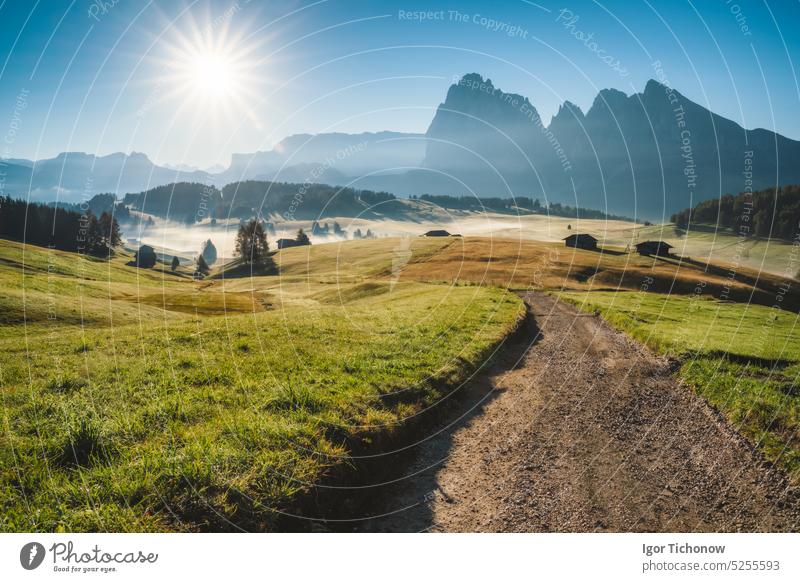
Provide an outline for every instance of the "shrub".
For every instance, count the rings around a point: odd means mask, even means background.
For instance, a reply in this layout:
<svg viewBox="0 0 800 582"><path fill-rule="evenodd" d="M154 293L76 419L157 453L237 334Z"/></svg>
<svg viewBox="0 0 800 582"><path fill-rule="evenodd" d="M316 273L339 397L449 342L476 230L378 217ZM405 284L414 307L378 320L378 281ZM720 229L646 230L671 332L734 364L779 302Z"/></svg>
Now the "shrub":
<svg viewBox="0 0 800 582"><path fill-rule="evenodd" d="M155 266L157 259L156 254L152 246L146 245L141 245L135 256L135 262L137 267L144 268L151 268Z"/></svg>

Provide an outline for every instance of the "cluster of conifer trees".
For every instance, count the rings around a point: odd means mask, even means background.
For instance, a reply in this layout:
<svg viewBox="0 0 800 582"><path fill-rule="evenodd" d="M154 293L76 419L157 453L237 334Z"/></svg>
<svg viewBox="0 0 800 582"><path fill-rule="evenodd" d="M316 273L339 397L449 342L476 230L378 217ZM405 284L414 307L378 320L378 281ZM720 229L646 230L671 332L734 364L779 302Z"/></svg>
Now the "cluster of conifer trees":
<svg viewBox="0 0 800 582"><path fill-rule="evenodd" d="M599 210L575 207L555 202L542 204L538 199L522 196L514 198L459 196L423 194L419 196L411 196L411 199L425 201L445 209L462 210L477 212L489 212L529 214L546 214L552 216L589 219L632 220L627 217L609 214Z"/></svg>
<svg viewBox="0 0 800 582"><path fill-rule="evenodd" d="M680 229L691 229L691 225L710 225L740 233L762 237L770 237L791 241L800 236L800 185L789 185L753 192L742 192L735 196L728 194L718 198L701 202L693 208L683 210L672 215L671 220Z"/></svg>
<svg viewBox="0 0 800 582"><path fill-rule="evenodd" d="M44 204L32 203L7 197L0 197L0 237L65 251L82 252L98 256L109 256L122 243L120 229L116 219L104 211L99 217L88 208L84 213Z"/></svg>

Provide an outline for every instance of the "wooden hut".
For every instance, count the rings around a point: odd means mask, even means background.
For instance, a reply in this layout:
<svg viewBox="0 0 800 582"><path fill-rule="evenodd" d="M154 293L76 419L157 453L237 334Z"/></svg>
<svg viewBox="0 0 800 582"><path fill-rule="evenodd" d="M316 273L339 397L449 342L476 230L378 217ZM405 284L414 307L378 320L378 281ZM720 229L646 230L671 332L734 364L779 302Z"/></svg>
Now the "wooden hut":
<svg viewBox="0 0 800 582"><path fill-rule="evenodd" d="M589 250L596 250L598 241L596 238L588 234L573 234L563 239L566 246L571 247Z"/></svg>
<svg viewBox="0 0 800 582"><path fill-rule="evenodd" d="M670 250L673 246L663 241L645 241L635 245L638 253L645 256L661 256L665 257L670 255Z"/></svg>

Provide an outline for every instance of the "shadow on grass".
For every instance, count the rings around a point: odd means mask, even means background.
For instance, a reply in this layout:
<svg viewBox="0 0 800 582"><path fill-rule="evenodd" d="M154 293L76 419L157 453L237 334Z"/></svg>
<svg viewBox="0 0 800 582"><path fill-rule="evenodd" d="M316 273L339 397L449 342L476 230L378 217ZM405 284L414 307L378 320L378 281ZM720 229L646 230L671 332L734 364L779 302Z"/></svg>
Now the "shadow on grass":
<svg viewBox="0 0 800 582"><path fill-rule="evenodd" d="M714 292L719 295L722 291L726 292L727 299L740 303L752 303L770 307L774 306L782 310L794 313L800 312L800 296L796 293L786 293L786 289L780 278L765 272L758 276L750 275L746 270L733 266L729 267L717 265L707 262L671 254L667 257L652 255L653 260L675 265L689 265L697 268L708 274L742 284L750 289L730 286L725 288L719 284L709 284L706 288L706 292ZM680 292L680 289L670 289L670 292Z"/></svg>
<svg viewBox="0 0 800 582"><path fill-rule="evenodd" d="M224 265L216 272L205 278L208 279L227 279L251 277L277 275L279 270L271 254L261 263L246 263L240 260L233 261Z"/></svg>
<svg viewBox="0 0 800 582"><path fill-rule="evenodd" d="M702 357L723 359L730 362L743 365L750 365L779 371L795 364L795 360L781 359L780 358L774 359L764 358L752 355L747 355L737 354L722 350L714 350L702 353Z"/></svg>
<svg viewBox="0 0 800 582"><path fill-rule="evenodd" d="M614 250L609 248L603 248L599 247L594 249L582 249L587 250L591 252L595 252L599 254L613 256L619 256L629 254L628 252L618 250Z"/></svg>

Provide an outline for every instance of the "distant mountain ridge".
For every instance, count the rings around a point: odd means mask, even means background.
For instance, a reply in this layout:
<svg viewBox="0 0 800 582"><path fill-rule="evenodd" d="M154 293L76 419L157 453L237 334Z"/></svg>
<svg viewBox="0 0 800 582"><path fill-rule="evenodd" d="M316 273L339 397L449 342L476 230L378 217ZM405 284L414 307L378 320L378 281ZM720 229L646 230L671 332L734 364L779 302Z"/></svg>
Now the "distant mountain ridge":
<svg viewBox="0 0 800 582"><path fill-rule="evenodd" d="M526 195L560 201L575 201L581 206L642 216L650 218L667 218L675 211L728 192L800 182L800 143L764 129L747 130L695 103L669 87L651 79L643 91L629 96L615 89L602 89L585 115L577 105L565 102L547 127L527 97L502 92L478 74L468 74L450 88L445 101L439 107L427 133L428 143L424 165L432 171L450 176L451 188L464 194Z"/></svg>
<svg viewBox="0 0 800 582"><path fill-rule="evenodd" d="M122 193L143 191L157 185L183 181L205 182L210 180L210 175L199 171L187 172L155 165L144 153L133 152L129 154L117 153L101 156L79 152L64 152L53 158L35 162L24 160L0 160L0 170L6 175L1 194L9 194L37 200L52 201L58 199L63 202L76 203L100 193L116 193L119 197Z"/></svg>
<svg viewBox="0 0 800 582"><path fill-rule="evenodd" d="M666 85L651 79L642 92L629 95L615 89L602 89L586 112L566 100L547 125L528 97L502 91L478 73L470 73L451 85L425 134L390 132L298 134L285 138L270 150L232 156L230 167L216 173L158 166L141 153L101 155L67 153L34 163L26 160L0 160L0 194L29 196L34 199L77 202L88 193L113 192L119 197L176 182L203 183L221 188L227 184L249 180L305 184L314 183L390 192L403 196L427 194L488 197L526 197L659 221L682 209L729 192L800 183L800 143L764 129L749 130L700 106Z"/></svg>
<svg viewBox="0 0 800 582"><path fill-rule="evenodd" d="M53 158L36 161L13 159L0 160L0 174L5 178L0 184L0 194L46 201L60 200L65 202L76 203L97 193L113 192L119 197L174 183L185 182L203 183L219 187L235 182L253 179L282 182L345 185L355 177L376 172L404 172L410 167L419 167L425 155L425 135L385 131L355 134L335 133L291 135L279 142L272 150L233 155L228 168L214 168L217 172L202 171L184 164L158 166L142 153L117 153L101 156L79 152L64 152Z"/></svg>
<svg viewBox="0 0 800 582"><path fill-rule="evenodd" d="M410 167L419 167L425 155L425 135L419 134L385 131L355 134L337 133L307 134L295 134L284 139L271 150L244 154L233 154L229 168L216 177L219 182L231 182L257 178L265 180L302 182L308 179L318 182L324 181L316 178L334 176L338 185L349 176L358 176L374 172L405 171Z"/></svg>

